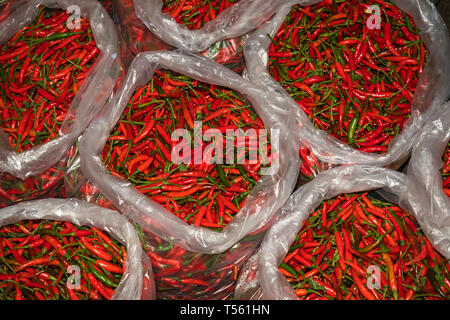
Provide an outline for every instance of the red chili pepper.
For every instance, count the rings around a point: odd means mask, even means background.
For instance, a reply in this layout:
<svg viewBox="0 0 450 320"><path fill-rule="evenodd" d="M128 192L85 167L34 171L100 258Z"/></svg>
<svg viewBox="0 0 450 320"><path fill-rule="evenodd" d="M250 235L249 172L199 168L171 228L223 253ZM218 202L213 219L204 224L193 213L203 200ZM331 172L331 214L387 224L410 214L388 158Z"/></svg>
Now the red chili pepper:
<svg viewBox="0 0 450 320"><path fill-rule="evenodd" d="M49 243L55 248L60 256L65 256L67 253L62 244L55 238L51 236L47 235L43 235L42 238Z"/></svg>
<svg viewBox="0 0 450 320"><path fill-rule="evenodd" d="M112 260L111 256L105 252L91 245L85 237L81 237L80 239L82 244L89 250L97 256L102 259L108 262Z"/></svg>
<svg viewBox="0 0 450 320"><path fill-rule="evenodd" d="M117 273L122 274L123 272L123 268L116 265L103 260L97 260L95 263L107 271L114 273Z"/></svg>
<svg viewBox="0 0 450 320"><path fill-rule="evenodd" d="M11 52L11 53L0 55L0 61L8 60L20 55L28 51L29 48L28 45L24 45L24 46L18 48Z"/></svg>
<svg viewBox="0 0 450 320"><path fill-rule="evenodd" d="M105 299L109 300L111 299L111 295L106 292L104 287L101 284L92 274L93 273L89 273L87 276L88 279L91 284Z"/></svg>
<svg viewBox="0 0 450 320"><path fill-rule="evenodd" d="M383 32L384 30L384 39L386 43L387 47L394 55L399 56L401 56L393 46L391 38L391 24L385 22Z"/></svg>
<svg viewBox="0 0 450 320"><path fill-rule="evenodd" d="M28 261L24 263L23 263L15 269L15 272L17 272L28 268L35 265L49 264L51 261L52 260L48 257L44 257L42 258L37 258L33 260Z"/></svg>

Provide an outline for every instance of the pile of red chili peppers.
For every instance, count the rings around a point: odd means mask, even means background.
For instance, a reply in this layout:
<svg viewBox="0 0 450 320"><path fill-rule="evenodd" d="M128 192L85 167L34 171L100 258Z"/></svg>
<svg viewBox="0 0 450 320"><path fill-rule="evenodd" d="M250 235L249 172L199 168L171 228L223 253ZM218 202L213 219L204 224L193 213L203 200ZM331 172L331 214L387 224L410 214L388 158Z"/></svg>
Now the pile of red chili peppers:
<svg viewBox="0 0 450 320"><path fill-rule="evenodd" d="M229 7L230 7L239 2L239 0L163 0L163 12L171 15L177 22L182 24L192 30L200 29L203 25L209 21L216 19L216 16Z"/></svg>
<svg viewBox="0 0 450 320"><path fill-rule="evenodd" d="M269 49L269 69L271 74L286 90L313 122L316 127L326 131L338 139L363 152L385 153L392 140L401 130L410 115L413 95L427 58L427 51L411 18L386 0L371 0L367 1L351 0L325 0L317 4L303 8L298 5L294 6L274 38ZM380 8L380 28L370 27L367 22L373 13L365 12L372 4ZM320 170L320 166L311 163L311 167L304 170L311 171Z"/></svg>
<svg viewBox="0 0 450 320"><path fill-rule="evenodd" d="M111 299L124 271L124 262L126 258L126 251L118 242L97 228L78 226L68 222L41 220L27 220L0 228L0 300L86 300ZM75 272L75 266L80 269L79 279L72 282L70 277L73 271L69 270L70 265Z"/></svg>
<svg viewBox="0 0 450 320"><path fill-rule="evenodd" d="M447 299L450 289L450 264L432 246L421 230L412 216L399 207L376 199L364 193L343 194L322 203L304 224L279 269L286 277L300 299L311 300L326 300L330 299L349 300L388 300Z"/></svg>
<svg viewBox="0 0 450 320"><path fill-rule="evenodd" d="M229 89L206 84L168 71L156 71L152 81L135 91L121 118L107 142L101 158L111 173L133 183L139 191L162 205L174 214L190 224L222 230L244 204L245 198L260 177L259 172L262 165L261 158L254 164L250 163L249 156L250 148L259 148L260 139L253 145L245 141L234 140L235 151L240 149L245 153L235 156L234 164L227 164L226 149L223 153L223 164L209 163L205 157L199 164L195 163L195 149L189 154L182 154L183 159L191 161L175 164L172 160L171 150L180 142L171 140L172 133L177 129L186 129L190 134L190 138L194 141L194 121L201 121L201 134L212 128L222 132L222 146L227 147L226 130L237 130L244 135L248 129L264 129L263 123L254 112L250 104ZM202 155L218 156L204 151L212 144L202 143ZM270 146L267 146L267 156L270 152Z"/></svg>
<svg viewBox="0 0 450 320"><path fill-rule="evenodd" d="M310 118L314 125L354 148L367 153L385 153L410 116L415 87L427 61L427 51L411 18L388 0L324 0L318 4L306 7L294 6L269 46L269 71ZM260 140L253 145L247 140L233 142L234 148L244 147L242 154L233 154L234 163L227 163L227 150L223 150L223 164L211 163L174 163L171 152L180 141L173 141L171 135L176 129L186 129L194 140L195 121L200 121L202 137L211 128L223 133L222 146L228 146L226 131L233 130L244 135L248 129L261 130L265 127L248 102L230 89L204 83L167 70L157 70L150 82L136 90L104 147L101 158L111 174L130 182L141 192L187 223L222 231L244 204L246 197L259 179L263 162L251 163L248 159L251 151L260 150ZM412 216L396 205L378 200L367 193L343 194L322 203L303 225L279 268L301 300L388 300L447 299L450 292L450 263L434 249ZM41 7L34 22L21 30L0 48L0 125L16 152L23 152L57 137L72 101L99 54L88 21L81 18L81 29L69 30L66 24L70 15L64 11ZM120 243L96 228L78 226L71 223L45 220L29 220L0 228L0 300L110 299L124 274L126 251ZM222 254L208 255L191 252L164 240L135 223L136 229L146 253L150 257L156 282L157 299L226 299L232 296L240 267L254 251L254 244L262 239L260 233L250 235ZM64 180L67 160L63 160L42 174L22 181L6 173L0 173L0 207L39 197L65 197ZM191 30L197 30L240 0L163 0L163 11ZM136 16L132 0L118 0L118 16L124 15L122 27L131 52L172 49L154 36ZM220 42L203 53L237 72L244 69L241 37ZM299 151L302 161L301 172L305 181L329 167L320 162L308 148L302 146ZM450 142L443 157L444 166L441 170L444 192L450 196ZM116 209L88 182L81 188L82 198L98 197L98 205ZM80 286L75 288L67 285L70 278L69 266L78 266L81 272ZM374 13L366 11L373 5L380 7L380 27L369 28L368 21ZM114 8L111 0L100 1L111 16ZM10 3L6 3L0 16L0 22L7 18ZM201 140L202 156L211 143ZM195 160L196 152L193 147L191 153L182 156ZM67 158L73 158L76 150L73 146L67 153ZM270 157L270 143L266 136L267 152L266 157Z"/></svg>
<svg viewBox="0 0 450 320"><path fill-rule="evenodd" d="M57 136L71 102L89 71L99 53L87 20L81 19L80 23L81 29L68 30L66 23L70 16L67 12L60 10L52 10L41 7L36 21L29 26L24 28L12 38L1 48L0 57L3 67L0 72L1 79L0 120L0 126L2 130L8 133L10 142L17 152L21 152L49 141Z"/></svg>
<svg viewBox="0 0 450 320"><path fill-rule="evenodd" d="M235 164L227 164L224 157L224 164L207 164L205 158L201 164L174 164L171 158L171 149L179 142L171 140L171 134L176 129L187 129L193 138L194 121L201 121L203 135L210 127L219 130L224 136L223 146L226 146L226 130L238 130L243 133L248 129L264 129L263 124L247 102L229 89L206 84L169 71L157 71L149 83L135 91L118 124L114 129L102 153L102 159L111 173L133 183L139 191L145 194L188 223L221 231L244 204L245 198L260 176L261 160L256 164L248 163L248 153L253 146L245 142L245 163L237 164L239 155L235 154ZM253 237L221 255L208 255L193 253L165 241L135 225L145 249L151 259L157 286L158 297L162 299L179 299L185 297L200 299L206 298L211 294L225 298L232 294L239 266L245 261L243 253L242 261L226 262L227 258L237 250L243 250L250 254L254 242ZM90 197L97 191L91 185L84 185L85 199ZM204 274L204 270L210 270L212 266L218 266L216 272ZM108 202L100 197L97 203L111 207ZM239 140L234 140L235 151L239 146ZM207 144L203 142L202 151L204 155ZM194 149L191 154L191 161L195 158ZM270 156L270 145L266 153Z"/></svg>
<svg viewBox="0 0 450 320"><path fill-rule="evenodd" d="M0 73L0 127L8 136L10 143L17 152L21 152L45 143L57 137L62 123L74 97L86 77L99 53L94 40L88 21L80 18L80 29L69 30L66 25L69 15L66 11L41 7L35 21L29 26L25 27L0 48L0 62L2 66ZM0 197L9 202L32 199L38 194L51 194L65 173L57 166L43 174L23 181L19 181L10 175L2 172L2 181L0 191Z"/></svg>
<svg viewBox="0 0 450 320"><path fill-rule="evenodd" d="M446 149L443 157L444 165L442 169L441 168L441 173L443 180L443 185L444 191L450 198L450 144L449 142Z"/></svg>

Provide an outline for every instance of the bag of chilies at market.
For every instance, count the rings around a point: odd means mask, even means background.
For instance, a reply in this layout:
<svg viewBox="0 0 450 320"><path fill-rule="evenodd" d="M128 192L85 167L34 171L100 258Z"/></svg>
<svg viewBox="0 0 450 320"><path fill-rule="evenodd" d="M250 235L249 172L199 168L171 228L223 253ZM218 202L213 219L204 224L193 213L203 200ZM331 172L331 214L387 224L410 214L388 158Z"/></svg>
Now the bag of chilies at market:
<svg viewBox="0 0 450 320"><path fill-rule="evenodd" d="M153 35L140 19L136 16L136 12L134 8L134 4L132 0L113 0L113 7L117 17L121 33L123 38L127 44L127 47L133 56L137 55L140 52L164 50L174 49L172 47Z"/></svg>
<svg viewBox="0 0 450 320"><path fill-rule="evenodd" d="M246 42L245 53L249 78L257 84L283 96L286 104L299 113L299 134L301 141L300 156L303 161L300 171L299 185L309 181L319 172L340 164L358 164L382 166L397 169L404 163L410 154L413 141L432 109L444 103L450 94L450 43L447 29L437 10L430 2L415 0L355 0L347 1L326 0L319 2L300 2L293 6L287 5L272 19L253 33Z"/></svg>
<svg viewBox="0 0 450 320"><path fill-rule="evenodd" d="M225 67L203 57L172 52L147 52L138 54L131 65L126 78L110 102L92 123L80 142L81 171L92 185L82 186L81 195L89 200L89 193L96 189L103 196L102 205L110 205L134 221L141 234L154 268L158 298L179 299L227 298L231 296L239 267L255 250L265 229L277 210L287 199L295 186L298 170L298 143L289 137L296 124L289 114L274 106L264 91ZM175 129L194 137L194 150L182 152L182 162L176 162L173 156L177 146L190 145L187 141L172 140ZM252 130L262 135L258 137L248 135L249 139L257 143L246 146L246 142L239 139L240 134L249 134ZM225 143L221 134L231 131L238 137L230 140L237 148ZM249 155L257 149L262 151L256 160ZM221 154L220 141L228 149ZM210 143L195 142L198 137ZM216 146L215 151L209 152L212 146ZM203 157L197 162L196 156Z"/></svg>
<svg viewBox="0 0 450 320"><path fill-rule="evenodd" d="M17 202L41 197L64 196L62 185L67 159L75 152L74 143L92 119L104 105L111 94L120 70L119 42L114 24L105 9L96 1L60 1L16 1L8 11L8 16L0 25L0 63L2 64L0 86L0 161L0 207Z"/></svg>
<svg viewBox="0 0 450 320"><path fill-rule="evenodd" d="M445 226L450 216L450 179L449 175L450 171L450 103L447 103L437 110L435 117L430 119L430 121L423 129L417 143L414 145L410 161L408 165L407 173L417 184L423 188L429 198L428 206L436 225ZM444 248L450 248L450 241L444 236L450 232L447 228L441 232L436 232L430 235L438 246Z"/></svg>
<svg viewBox="0 0 450 320"><path fill-rule="evenodd" d="M315 179L295 191L281 210L277 220L268 230L257 254L252 257L252 263L246 266L239 281L237 297L250 297L254 299L352 300L445 300L450 294L449 233L450 224L429 212L428 197L415 182L404 174L384 168L361 166L343 166L319 173ZM382 193L390 194L389 199L381 197Z"/></svg>
<svg viewBox="0 0 450 320"><path fill-rule="evenodd" d="M231 6L235 5L238 1L221 0L210 3L196 3L189 1L176 2L170 1L162 1L162 11L156 14L152 8L152 15L158 15L158 21L177 20L177 30L180 29L184 32L196 35L191 39L195 39L200 32L207 32L202 26L210 20L214 20L226 9ZM128 45L129 50L135 55L140 52L163 50L171 50L175 47L185 49L185 46L174 45L173 43L165 41L165 38L161 38L144 24L147 18L143 21L137 15L134 4L132 0L115 0L114 5L116 9L122 34ZM203 46L197 50L189 50L196 52L201 52L201 54L221 64L225 65L234 71L239 73L243 71L245 64L243 50L244 33L233 37L219 40L212 42L208 47L201 42L197 42ZM196 24L194 25L182 21L190 21L195 17ZM266 14L268 19L274 12L271 11L259 14ZM184 42L184 40L180 39L175 42ZM138 4L139 8L143 4ZM174 37L171 32L170 37ZM249 31L253 28L249 27ZM161 35L165 36L165 32ZM202 9L196 10L201 7Z"/></svg>
<svg viewBox="0 0 450 320"><path fill-rule="evenodd" d="M239 37L253 30L270 18L286 1L276 0L272 1L250 0L241 0L235 1L225 0L210 2L203 1L199 2L187 1L178 2L169 0L134 0L136 14L152 32L156 36L171 46L190 52L200 52L206 50L219 41Z"/></svg>
<svg viewBox="0 0 450 320"><path fill-rule="evenodd" d="M243 71L245 64L243 50L243 44L249 32L255 29L272 16L287 1L235 0L197 1L184 0L180 1L168 0L139 0L135 2L136 14L154 35L171 46L188 52L200 52L205 56L225 65L234 71L239 73Z"/></svg>
<svg viewBox="0 0 450 320"><path fill-rule="evenodd" d="M1 288L0 299L5 300L12 298L16 300L86 300L111 299L126 300L155 299L155 291L153 275L150 261L144 253L137 233L132 224L117 212L75 199L43 199L23 202L0 210L0 251L2 258L0 262L0 284Z"/></svg>

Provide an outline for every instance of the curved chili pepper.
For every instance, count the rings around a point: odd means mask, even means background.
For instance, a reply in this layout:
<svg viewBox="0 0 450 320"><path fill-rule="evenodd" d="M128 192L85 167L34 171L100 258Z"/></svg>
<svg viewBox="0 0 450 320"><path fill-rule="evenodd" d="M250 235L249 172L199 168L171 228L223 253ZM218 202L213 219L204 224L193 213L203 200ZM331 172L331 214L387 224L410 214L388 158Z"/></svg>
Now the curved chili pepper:
<svg viewBox="0 0 450 320"><path fill-rule="evenodd" d="M83 245L97 256L102 259L108 261L108 262L112 260L111 256L105 252L96 248L90 244L86 238L85 237L81 237L80 240Z"/></svg>

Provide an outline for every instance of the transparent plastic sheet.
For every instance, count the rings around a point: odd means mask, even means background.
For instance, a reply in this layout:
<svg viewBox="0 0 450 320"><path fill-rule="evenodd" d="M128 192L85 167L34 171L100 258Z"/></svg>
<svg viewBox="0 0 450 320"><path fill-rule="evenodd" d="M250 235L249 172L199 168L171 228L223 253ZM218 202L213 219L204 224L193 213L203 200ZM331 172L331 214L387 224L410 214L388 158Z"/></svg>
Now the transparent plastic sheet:
<svg viewBox="0 0 450 320"><path fill-rule="evenodd" d="M70 222L80 226L87 226L96 227L107 232L116 239L126 246L127 256L125 263L125 271L120 282L111 299L124 300L137 300L144 299L149 300L155 298L155 292L153 275L149 259L143 252L138 236L132 224L117 212L103 208L81 201L74 199L43 199L19 203L0 210L0 225L3 226L26 220L44 219Z"/></svg>
<svg viewBox="0 0 450 320"><path fill-rule="evenodd" d="M242 74L245 68L245 61L243 49L243 44L248 35L242 36L217 42L211 47L200 54L219 63L225 66L238 74Z"/></svg>
<svg viewBox="0 0 450 320"><path fill-rule="evenodd" d="M133 56L137 55L140 52L166 50L172 50L173 48L158 38L154 36L151 32L136 15L136 12L134 7L133 0L112 0L115 11L116 12L122 36L127 44L128 49Z"/></svg>
<svg viewBox="0 0 450 320"><path fill-rule="evenodd" d="M51 8L67 9L71 5L77 5L81 10L81 16L89 20L96 44L101 53L96 61L72 102L60 130L58 137L46 143L20 153L14 151L7 137L6 133L0 130L0 171L5 176L4 182L16 184L16 188L33 185L37 189L30 188L31 194L24 195L20 198L11 200L10 198L1 196L4 202L9 203L31 199L46 195L45 193L33 192L48 183L61 185L66 162L65 158L71 155L70 149L94 117L101 109L111 94L120 70L120 57L119 44L115 27L111 19L99 2L84 0L75 2L66 0L54 1L42 1L17 1L9 8L10 12L7 19L0 24L0 28L4 32L0 33L0 43L4 43L25 26L29 25L37 15L38 7L42 5ZM59 172L54 175L50 172L55 170ZM18 178L15 182L14 177Z"/></svg>
<svg viewBox="0 0 450 320"><path fill-rule="evenodd" d="M262 300L262 293L260 284L258 280L258 261L261 249L258 249L246 262L242 267L237 280L234 295L235 300Z"/></svg>
<svg viewBox="0 0 450 320"><path fill-rule="evenodd" d="M114 7L117 14L122 35L127 43L128 50L134 56L141 52L149 51L174 50L174 47L161 40L150 31L141 19L137 18L133 0L113 0ZM243 71L245 65L243 49L243 42L246 36L241 36L216 42L210 47L201 52L201 54L222 64L239 73Z"/></svg>
<svg viewBox="0 0 450 320"><path fill-rule="evenodd" d="M428 198L427 205L428 214L430 215L429 223L436 227L434 231L429 235L438 248L447 253L446 256L449 257L450 251L450 243L446 236L450 231L449 227L450 221L450 199L445 193L443 189L443 183L440 171L444 164L442 160L443 155L450 140L450 103L445 103L437 112L435 118L431 120L423 129L419 138L413 149L410 161L408 166L407 173L415 182L419 186L423 189Z"/></svg>
<svg viewBox="0 0 450 320"><path fill-rule="evenodd" d="M0 3L0 23L1 23L8 18L8 17L12 12L14 10L13 5L14 1L10 1L6 2Z"/></svg>
<svg viewBox="0 0 450 320"><path fill-rule="evenodd" d="M197 277L217 280L218 270L225 272L233 284L233 267L239 263L253 252L260 240L265 227L273 217L276 211L287 199L295 186L299 164L297 142L289 138L296 125L288 113L272 104L265 92L230 70L201 56L187 55L176 52L149 52L138 54L130 67L126 80L107 106L92 123L80 143L81 169L83 174L112 205L152 235L155 250L163 254L174 245L188 251L184 256L188 262L194 259L200 264L208 260L209 270L191 270ZM277 134L278 143L274 150L278 157L273 172L262 176L246 198L245 204L223 231L219 232L203 227L196 227L188 224L140 192L130 183L109 174L99 157L111 131L115 126L135 89L145 84L151 79L156 68L168 69L207 83L226 87L236 91L247 99L262 120L266 129L272 134L273 140ZM203 297L213 296L211 290L217 290L217 295L222 295L221 289L211 285L207 294ZM193 292L190 297L186 292L182 297L201 298L201 292ZM169 291L166 296L170 294L179 294L179 290L173 286L174 293ZM174 277L181 274L174 271ZM185 268L190 269L191 265L187 264Z"/></svg>
<svg viewBox="0 0 450 320"><path fill-rule="evenodd" d="M435 7L429 1L413 0L393 0L394 4L412 17L416 25L420 30L420 36L429 51L429 57L416 89L411 108L411 116L400 133L389 145L387 153L380 155L361 152L333 137L323 130L316 129L309 118L299 107L279 83L274 80L267 70L268 59L267 51L272 40L266 35L275 36L293 4L288 4L279 10L275 16L251 34L244 44L247 77L253 82L279 96L284 105L292 109L292 114L298 117L298 132L301 146L311 151L310 157L315 158L319 161L309 174L315 176L318 172L340 164L354 164L384 166L394 169L399 168L409 157L414 139L417 135L428 117L432 114L434 109L444 103L450 95L450 42L446 25ZM312 0L302 0L295 3L305 6L317 4L322 1ZM302 172L299 181L308 182L307 172Z"/></svg>
<svg viewBox="0 0 450 320"><path fill-rule="evenodd" d="M235 38L243 35L253 30L259 26L272 16L282 5L286 3L286 0L274 0L270 1L260 0L242 0L220 13L215 19L208 22L201 28L197 30L190 30L185 26L179 23L171 16L162 12L163 2L160 0L133 0L137 15L151 31L155 35L170 45L179 49L190 52L200 52L206 50L218 42L223 40Z"/></svg>
<svg viewBox="0 0 450 320"><path fill-rule="evenodd" d="M112 0L98 0L102 5L108 13L113 19L114 22L114 14Z"/></svg>
<svg viewBox="0 0 450 320"><path fill-rule="evenodd" d="M40 174L24 179L25 180L19 179L8 173L4 172L0 172L0 208L19 202L42 198L65 198L67 194L64 181L67 171L67 165L74 153L74 145L67 150L67 151L59 162Z"/></svg>
<svg viewBox="0 0 450 320"><path fill-rule="evenodd" d="M393 195L399 200L398 205L415 217L427 237L435 248L448 259L450 255L450 247L448 243L450 236L450 222L444 221L438 225L439 218L433 216L429 209L429 200L427 196L417 185L415 181L404 174L384 168L354 165L338 167L319 173L315 179L295 191L280 211L277 221L270 227L265 236L258 252L252 263L246 266L245 270L254 270L256 265L257 278L247 283L245 278L238 280L240 291L235 293L238 298L247 294L251 288L255 299L298 299L286 278L277 268L287 254L290 247L302 227L302 223L310 216L323 201L334 197L342 193L362 192L379 189Z"/></svg>

